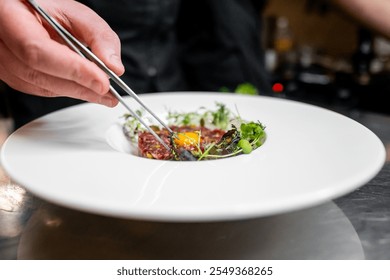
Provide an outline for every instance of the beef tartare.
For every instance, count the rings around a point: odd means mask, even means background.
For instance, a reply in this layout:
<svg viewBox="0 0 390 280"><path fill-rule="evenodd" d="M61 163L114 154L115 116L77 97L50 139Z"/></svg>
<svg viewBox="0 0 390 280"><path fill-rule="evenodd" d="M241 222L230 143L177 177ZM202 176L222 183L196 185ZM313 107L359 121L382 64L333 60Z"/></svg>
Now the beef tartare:
<svg viewBox="0 0 390 280"><path fill-rule="evenodd" d="M126 121L123 126L125 134L132 143L137 145L139 155L146 158L161 160L196 160L217 159L250 153L262 145L266 139L265 128L260 122L249 122L243 121L241 117L235 115L223 104L217 102L217 110L212 111L202 108L194 112L180 113L168 113L168 119L173 135L170 134L167 129L162 128L152 125L154 131L171 149L169 150L160 143L151 133L144 129L136 119L130 115L125 116ZM141 111L136 113L141 117Z"/></svg>
<svg viewBox="0 0 390 280"><path fill-rule="evenodd" d="M226 131L219 129L209 129L205 127L183 126L171 126L170 128L175 132L175 136L173 138L173 144L168 131L164 129L156 131L156 134L161 137L166 144L172 148L184 149L193 153L204 152L209 144L219 142ZM139 134L138 139L138 146L140 155L147 158L165 160L170 160L174 158L174 154L159 143L159 142L151 133L144 131Z"/></svg>

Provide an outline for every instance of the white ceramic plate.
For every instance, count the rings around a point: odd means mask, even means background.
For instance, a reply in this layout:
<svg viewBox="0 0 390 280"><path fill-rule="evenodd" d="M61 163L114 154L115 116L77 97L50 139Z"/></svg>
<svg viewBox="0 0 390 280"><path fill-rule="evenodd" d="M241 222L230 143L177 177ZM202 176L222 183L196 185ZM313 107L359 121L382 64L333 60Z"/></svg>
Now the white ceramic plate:
<svg viewBox="0 0 390 280"><path fill-rule="evenodd" d="M357 122L334 112L306 104L273 98L211 93L192 93L191 92L142 95L142 99L153 110L162 116L168 110L183 111L192 111L202 106L213 108L216 101L224 103L233 110L237 107L242 118L248 120L259 120L266 126L267 138L265 144L250 154L221 160L197 162L176 162L145 159L132 154L117 124L125 110L120 105L114 109L92 104L85 104L58 111L30 123L12 134L3 146L1 156L3 167L13 179L38 196L61 205L89 212L118 217L168 221L204 221L227 220L265 216L313 206L343 195L366 183L378 173L386 159L383 143L369 130ZM140 108L133 100L127 99L131 107Z"/></svg>

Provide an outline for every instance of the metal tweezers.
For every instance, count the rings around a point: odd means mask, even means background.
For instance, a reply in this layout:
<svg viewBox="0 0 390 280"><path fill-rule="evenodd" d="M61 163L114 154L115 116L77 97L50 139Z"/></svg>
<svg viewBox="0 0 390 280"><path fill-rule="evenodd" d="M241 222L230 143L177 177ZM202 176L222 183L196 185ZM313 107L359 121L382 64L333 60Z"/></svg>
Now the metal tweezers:
<svg viewBox="0 0 390 280"><path fill-rule="evenodd" d="M153 111L149 109L131 88L125 83L111 70L93 53L62 26L44 10L33 0L27 0L28 2L41 17L48 22L51 27L58 33L68 46L81 56L93 62L108 75L110 79L118 85L123 91L129 95L134 99L148 112L170 133L171 137L173 136L173 132ZM145 121L129 107L119 93L110 85L110 91L118 100L130 113L134 117L168 150L172 150L156 133L151 127L144 122Z"/></svg>

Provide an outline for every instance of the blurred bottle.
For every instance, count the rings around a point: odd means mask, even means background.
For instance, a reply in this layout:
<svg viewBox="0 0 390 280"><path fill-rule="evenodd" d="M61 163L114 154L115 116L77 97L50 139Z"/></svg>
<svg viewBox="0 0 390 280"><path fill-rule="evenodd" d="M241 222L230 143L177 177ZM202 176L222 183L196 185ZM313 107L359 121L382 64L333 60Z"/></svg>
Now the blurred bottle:
<svg viewBox="0 0 390 280"><path fill-rule="evenodd" d="M269 72L273 73L286 59L287 54L293 49L293 38L291 30L290 31L289 20L285 17L270 16L266 18L264 31L263 34L264 38L263 39L264 45L266 52L266 67Z"/></svg>
<svg viewBox="0 0 390 280"><path fill-rule="evenodd" d="M295 91L297 86L295 81L297 61L297 55L294 49L294 40L290 25L288 18L284 17L278 17L276 21L274 43L274 48L276 55L276 66L275 71L276 83L279 83L283 85L283 92L290 92Z"/></svg>
<svg viewBox="0 0 390 280"><path fill-rule="evenodd" d="M353 66L356 82L360 85L368 85L371 80L371 64L375 56L373 42L374 42L372 33L368 30L362 28L359 30L358 37L357 48L355 52L352 57Z"/></svg>
<svg viewBox="0 0 390 280"><path fill-rule="evenodd" d="M274 42L274 47L275 51L279 54L285 54L291 51L293 47L293 36L291 31L289 22L288 18L284 17L278 17L276 20L276 24Z"/></svg>

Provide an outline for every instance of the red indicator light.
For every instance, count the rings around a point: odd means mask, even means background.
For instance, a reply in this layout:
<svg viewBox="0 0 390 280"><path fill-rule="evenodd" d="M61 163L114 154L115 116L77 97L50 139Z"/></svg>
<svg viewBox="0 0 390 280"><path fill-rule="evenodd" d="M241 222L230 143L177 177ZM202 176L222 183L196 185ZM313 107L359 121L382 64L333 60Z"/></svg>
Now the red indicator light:
<svg viewBox="0 0 390 280"><path fill-rule="evenodd" d="M273 92L280 93L284 91L284 87L283 84L279 83L275 83L272 87Z"/></svg>

